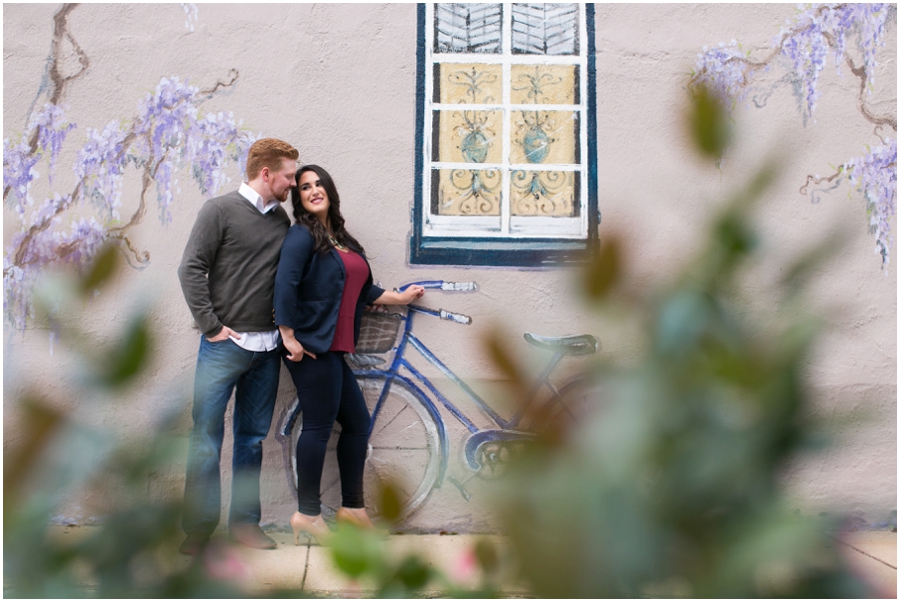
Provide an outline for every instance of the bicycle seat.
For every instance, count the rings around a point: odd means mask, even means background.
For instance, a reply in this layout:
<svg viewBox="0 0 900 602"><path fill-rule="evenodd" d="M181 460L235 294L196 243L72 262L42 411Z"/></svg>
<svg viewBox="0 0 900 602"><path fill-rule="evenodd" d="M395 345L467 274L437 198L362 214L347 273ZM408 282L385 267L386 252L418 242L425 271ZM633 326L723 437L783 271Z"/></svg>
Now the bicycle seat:
<svg viewBox="0 0 900 602"><path fill-rule="evenodd" d="M594 354L599 348L599 342L591 335L573 335L558 337L546 337L530 333L525 333L524 337L527 342L538 347L560 353L576 356Z"/></svg>

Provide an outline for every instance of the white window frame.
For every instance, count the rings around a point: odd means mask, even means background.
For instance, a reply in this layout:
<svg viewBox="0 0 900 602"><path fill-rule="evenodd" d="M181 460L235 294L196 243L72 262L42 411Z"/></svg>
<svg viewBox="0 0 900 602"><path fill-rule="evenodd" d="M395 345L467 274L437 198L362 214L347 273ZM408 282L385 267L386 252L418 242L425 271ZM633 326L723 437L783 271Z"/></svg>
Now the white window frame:
<svg viewBox="0 0 900 602"><path fill-rule="evenodd" d="M424 124L423 165L421 195L422 234L426 236L517 239L524 238L585 239L588 234L588 162L586 157L588 146L588 94L586 88L588 81L587 17L584 4L579 4L578 16L579 38L577 55L536 55L512 53L512 10L508 3L502 4L502 54L484 53L434 53L434 31L435 5L429 2L425 7L425 107L423 113ZM500 110L502 115L502 163L433 162L433 118L435 111L462 109L469 111ZM509 163L512 135L511 116L515 111L565 111L578 114L579 165ZM431 214L432 178L436 169L500 170L502 177L500 216L455 216ZM579 173L578 198L573 200L580 205L577 217L512 216L510 207L512 172L519 171L566 171ZM502 66L502 104L447 104L434 101L434 63L497 64ZM512 104L510 100L511 90L511 68L513 64L575 65L579 72L579 104Z"/></svg>

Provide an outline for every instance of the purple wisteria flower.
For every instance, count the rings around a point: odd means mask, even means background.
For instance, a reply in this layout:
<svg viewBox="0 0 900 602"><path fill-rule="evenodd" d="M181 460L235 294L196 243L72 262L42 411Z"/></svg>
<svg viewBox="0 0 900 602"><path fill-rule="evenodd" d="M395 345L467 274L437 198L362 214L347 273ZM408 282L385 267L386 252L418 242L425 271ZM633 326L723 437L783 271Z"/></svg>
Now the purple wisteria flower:
<svg viewBox="0 0 900 602"><path fill-rule="evenodd" d="M88 199L103 210L108 220L119 219L118 207L121 201L122 182L127 164L127 144L128 134L118 122L111 122L102 131L93 129L88 130L86 143L78 152L74 168L76 175L82 183L80 190L80 199Z"/></svg>
<svg viewBox="0 0 900 602"><path fill-rule="evenodd" d="M32 183L41 176L35 166L49 151L48 176L51 184L56 163L67 133L77 126L73 123L68 123L63 108L48 104L30 119L25 133L16 142L8 138L4 140L4 188L8 188L10 201L20 220L24 219L26 207L32 204L30 193ZM34 138L34 143L26 142Z"/></svg>
<svg viewBox="0 0 900 602"><path fill-rule="evenodd" d="M29 132L37 130L37 140L38 148L45 152L50 151L49 168L48 178L52 182L55 164L68 132L77 126L73 123L68 123L65 116L65 111L62 107L50 104L46 104L43 109L32 117L27 128Z"/></svg>
<svg viewBox="0 0 900 602"><path fill-rule="evenodd" d="M46 228L33 233L30 244L24 247L20 246L26 236L23 231L14 235L9 248L22 248L24 252L21 257L15 257L8 251L4 257L4 311L7 321L17 329L24 330L28 319L34 318L34 308L32 302L32 292L48 265L70 264L79 268L84 266L100 249L109 238L109 230L92 218L77 218L66 231L56 230L57 223L53 222ZM50 212L57 206L66 202L62 197L46 201L43 211Z"/></svg>
<svg viewBox="0 0 900 602"><path fill-rule="evenodd" d="M197 5L193 3L181 3L181 6L185 14L185 28L192 32L195 32L195 25L199 20L199 13Z"/></svg>
<svg viewBox="0 0 900 602"><path fill-rule="evenodd" d="M789 61L794 74L801 85L804 92L803 105L807 117L811 117L817 104L819 94L818 87L819 75L824 68L829 49L828 41L823 34L822 23L809 14L804 14L799 24L785 38L781 46L781 54ZM784 36L784 31L779 37Z"/></svg>
<svg viewBox="0 0 900 602"><path fill-rule="evenodd" d="M865 85L870 86L875 65L875 50L884 44L884 28L889 8L889 4L839 4L835 5L814 5L798 15L794 22L782 30L775 41L781 45L781 53L790 63L794 74L804 90L804 109L806 117L812 117L819 97L818 83L820 74L826 65L827 57L831 49L836 67L839 71L847 53L847 38L856 33L857 47L862 55L867 80Z"/></svg>
<svg viewBox="0 0 900 602"><path fill-rule="evenodd" d="M703 52L698 55L694 78L694 82L704 86L727 106L741 102L744 98L749 79L754 74L748 67L746 60L746 54L742 52L736 41L732 40L729 46L722 43L711 49L704 47Z"/></svg>
<svg viewBox="0 0 900 602"><path fill-rule="evenodd" d="M4 188L8 187L11 193L8 198L12 203L15 211L20 220L24 220L26 208L30 200L30 191L32 183L40 175L36 167L41 158L40 152L33 152L27 142L23 140L15 142L7 137L4 142L3 168Z"/></svg>
<svg viewBox="0 0 900 602"><path fill-rule="evenodd" d="M870 233L874 234L876 239L876 252L881 255L883 267L888 267L893 240L890 221L896 214L897 158L897 140L887 140L885 144L871 149L866 155L852 159L843 165L842 169L848 176L849 181L862 193L866 201Z"/></svg>

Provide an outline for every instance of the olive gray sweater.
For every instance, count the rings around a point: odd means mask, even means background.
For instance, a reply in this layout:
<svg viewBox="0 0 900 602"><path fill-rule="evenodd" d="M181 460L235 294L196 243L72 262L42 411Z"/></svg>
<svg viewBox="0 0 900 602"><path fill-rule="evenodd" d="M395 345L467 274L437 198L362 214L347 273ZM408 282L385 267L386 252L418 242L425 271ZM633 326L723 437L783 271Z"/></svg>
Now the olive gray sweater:
<svg viewBox="0 0 900 602"><path fill-rule="evenodd" d="M291 223L283 207L279 206L263 214L238 192L234 192L208 200L201 208L187 243L178 273L184 296L195 320L204 334L211 337L217 335L224 325L238 332L264 332L276 329L273 313L273 297L275 276L283 240Z"/></svg>

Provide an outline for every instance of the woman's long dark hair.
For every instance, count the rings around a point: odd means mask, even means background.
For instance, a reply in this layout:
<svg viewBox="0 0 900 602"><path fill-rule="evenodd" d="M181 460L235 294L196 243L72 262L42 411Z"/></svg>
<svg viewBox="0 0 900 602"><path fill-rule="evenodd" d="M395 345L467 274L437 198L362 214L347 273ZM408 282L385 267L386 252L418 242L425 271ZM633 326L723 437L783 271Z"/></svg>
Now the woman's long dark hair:
<svg viewBox="0 0 900 602"><path fill-rule="evenodd" d="M333 180L326 170L316 165L303 165L296 174L297 187L292 189L291 195L293 210L293 215L297 223L306 226L312 234L315 244L314 249L318 252L326 252L332 247L326 228L314 215L306 211L300 200L299 182L301 177L305 172L312 171L317 174L328 197L329 204L328 213L328 218L335 240L340 244L358 253L363 254L364 250L362 246L345 228L345 221L340 212L340 198Z"/></svg>

